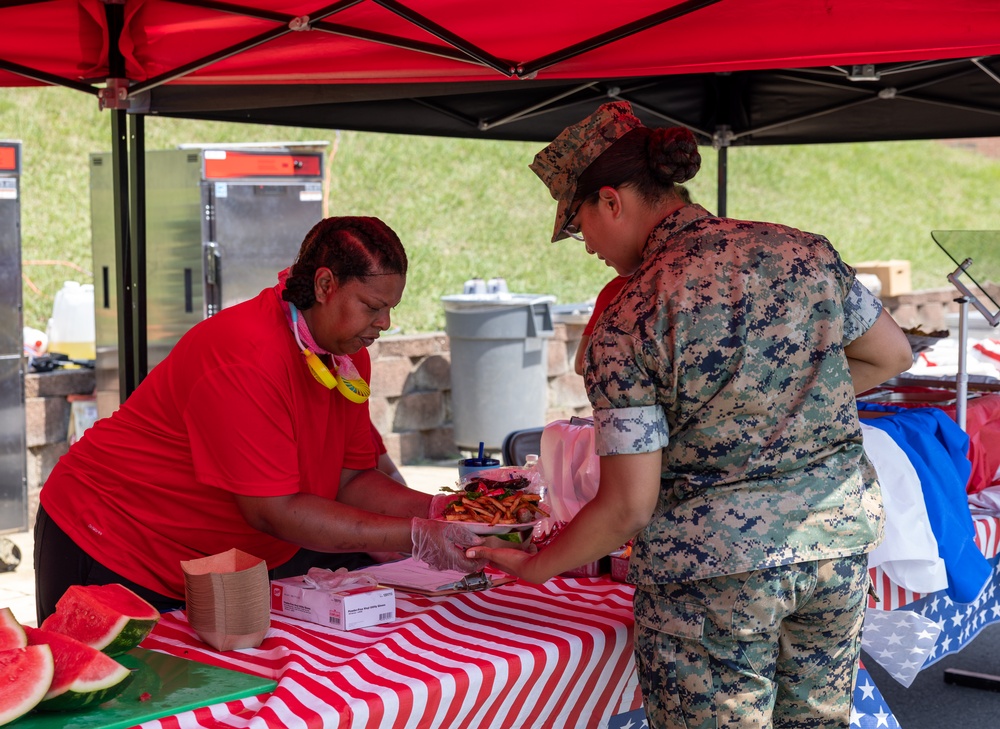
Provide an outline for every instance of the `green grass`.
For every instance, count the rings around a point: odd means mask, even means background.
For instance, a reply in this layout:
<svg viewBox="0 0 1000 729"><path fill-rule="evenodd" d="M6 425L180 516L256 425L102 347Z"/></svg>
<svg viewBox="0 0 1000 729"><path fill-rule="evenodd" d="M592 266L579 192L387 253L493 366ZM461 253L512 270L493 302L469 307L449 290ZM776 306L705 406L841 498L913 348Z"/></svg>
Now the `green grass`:
<svg viewBox="0 0 1000 729"><path fill-rule="evenodd" d="M377 215L398 231L412 261L405 295L393 323L406 333L443 329L442 295L460 292L463 281L474 276L506 278L511 291L552 294L562 303L591 300L612 273L577 242L549 243L555 204L527 166L542 144L450 139L148 118L146 125L146 149L169 149L181 143L206 143L328 140L336 151L330 167L329 215ZM827 235L848 262L898 258L911 260L914 289L948 287L946 276L954 267L929 237L932 229L1000 229L1000 219L993 197L1000 181L1000 162L965 149L930 141L864 144L736 148L729 151L729 216L777 221ZM65 279L91 282L91 259L88 154L110 149L110 121L93 97L62 88L0 89L0 137L23 141L22 222L25 324L43 329L55 294ZM689 185L695 200L716 210L716 152L705 147L703 169Z"/></svg>

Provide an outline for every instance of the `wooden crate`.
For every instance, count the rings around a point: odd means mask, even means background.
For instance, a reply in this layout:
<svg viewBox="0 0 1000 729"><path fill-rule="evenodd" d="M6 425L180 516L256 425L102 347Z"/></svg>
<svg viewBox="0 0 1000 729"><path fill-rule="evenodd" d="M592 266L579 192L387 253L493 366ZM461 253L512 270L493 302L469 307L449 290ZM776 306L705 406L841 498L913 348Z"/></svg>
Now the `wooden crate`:
<svg viewBox="0 0 1000 729"><path fill-rule="evenodd" d="M858 273L872 274L878 277L881 283L881 297L896 296L911 292L911 271L910 260L888 260L886 261L870 261L852 264Z"/></svg>

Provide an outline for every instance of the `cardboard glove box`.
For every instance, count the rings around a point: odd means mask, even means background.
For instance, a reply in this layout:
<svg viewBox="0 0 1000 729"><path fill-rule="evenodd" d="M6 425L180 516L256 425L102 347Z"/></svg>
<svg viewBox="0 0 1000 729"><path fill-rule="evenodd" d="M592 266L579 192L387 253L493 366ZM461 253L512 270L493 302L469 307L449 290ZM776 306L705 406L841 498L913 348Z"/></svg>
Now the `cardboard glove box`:
<svg viewBox="0 0 1000 729"><path fill-rule="evenodd" d="M342 591L333 591L315 586L306 581L304 576L271 580L271 612L343 630L351 630L393 622L396 616L395 589L379 585L374 587L367 586L350 588Z"/></svg>

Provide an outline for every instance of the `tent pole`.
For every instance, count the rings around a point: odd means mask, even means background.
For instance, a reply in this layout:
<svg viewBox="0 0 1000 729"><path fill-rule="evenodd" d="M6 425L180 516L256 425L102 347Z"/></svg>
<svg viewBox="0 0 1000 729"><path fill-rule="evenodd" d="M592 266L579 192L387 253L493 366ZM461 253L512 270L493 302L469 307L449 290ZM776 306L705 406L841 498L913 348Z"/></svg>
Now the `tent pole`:
<svg viewBox="0 0 1000 729"><path fill-rule="evenodd" d="M101 108L109 110L111 115L115 248L117 277L119 394L122 403L130 396L147 371L145 278L144 135L143 117L139 115L129 123L126 110L129 106L128 81L125 77L125 61L118 45L124 24L124 3L119 0L103 0L108 30L108 63L109 75L106 86L99 94Z"/></svg>
<svg viewBox="0 0 1000 729"><path fill-rule="evenodd" d="M124 24L124 4L111 0L105 0L104 6L108 32L108 62L109 76L105 92L99 96L102 108L107 109L111 115L115 251L117 277L119 394L121 403L133 392L137 384L134 357L136 346L134 339L136 329L134 300L134 263L131 237L128 151L129 147L126 108L118 92L127 92L124 80L125 62L118 45Z"/></svg>
<svg viewBox="0 0 1000 729"><path fill-rule="evenodd" d="M717 168L717 207L716 214L721 217L727 217L728 149L735 137L729 124L718 124L712 138L712 143L717 152L718 163ZM722 76L721 80L729 87L730 83L730 76Z"/></svg>
<svg viewBox="0 0 1000 729"><path fill-rule="evenodd" d="M129 150L130 240L132 244L133 278L133 304L135 308L133 319L134 332L133 339L135 350L133 357L135 365L135 381L136 387L148 374L147 322L146 211L144 114L131 114L129 118Z"/></svg>
<svg viewBox="0 0 1000 729"><path fill-rule="evenodd" d="M113 184L113 193L115 210L114 221L117 281L118 319L118 356L120 401L124 402L136 387L136 372L132 355L135 350L134 334L135 330L133 298L133 272L132 249L130 240L128 143L126 113L123 109L113 109L111 115Z"/></svg>
<svg viewBox="0 0 1000 729"><path fill-rule="evenodd" d="M716 214L721 217L726 217L727 213L727 185L728 163L728 146L722 146L718 148L717 192L717 210Z"/></svg>
<svg viewBox="0 0 1000 729"><path fill-rule="evenodd" d="M134 115L130 119L124 109L112 109L111 114L113 139L112 159L114 182L116 266L117 271L119 395L123 403L148 373L146 318L146 265L144 115Z"/></svg>

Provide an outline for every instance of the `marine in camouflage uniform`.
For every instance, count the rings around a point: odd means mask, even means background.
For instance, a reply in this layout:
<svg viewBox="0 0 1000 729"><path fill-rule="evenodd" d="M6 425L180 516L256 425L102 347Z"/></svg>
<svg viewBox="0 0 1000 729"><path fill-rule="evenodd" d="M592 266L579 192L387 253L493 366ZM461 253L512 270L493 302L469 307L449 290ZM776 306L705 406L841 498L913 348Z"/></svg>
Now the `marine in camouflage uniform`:
<svg viewBox="0 0 1000 729"><path fill-rule="evenodd" d="M871 328L882 307L823 237L777 225L718 218L697 205L687 205L670 214L651 232L641 266L603 315L592 336L585 384L593 404L598 455L662 452L661 488L653 518L635 540L628 580L636 584L636 656L650 726L722 727L828 727L848 724L868 578L866 554L881 540L882 507L874 470L864 455L853 387L843 347Z"/></svg>
<svg viewBox="0 0 1000 729"><path fill-rule="evenodd" d="M693 178L701 164L696 141L689 129L646 129L626 102L612 102L567 129L536 155L531 167L558 202L552 241L572 235L630 280L598 320L587 351L586 382L594 413L602 482L598 492L550 546L531 557L511 550L482 550L493 563L528 579L542 580L637 530L629 577L636 585L636 657L649 724L655 727L848 727L867 581L867 553L881 540L881 499L873 468L864 455L854 393L901 372L912 360L904 334L823 237L781 226L719 218L678 198L675 186Z"/></svg>

